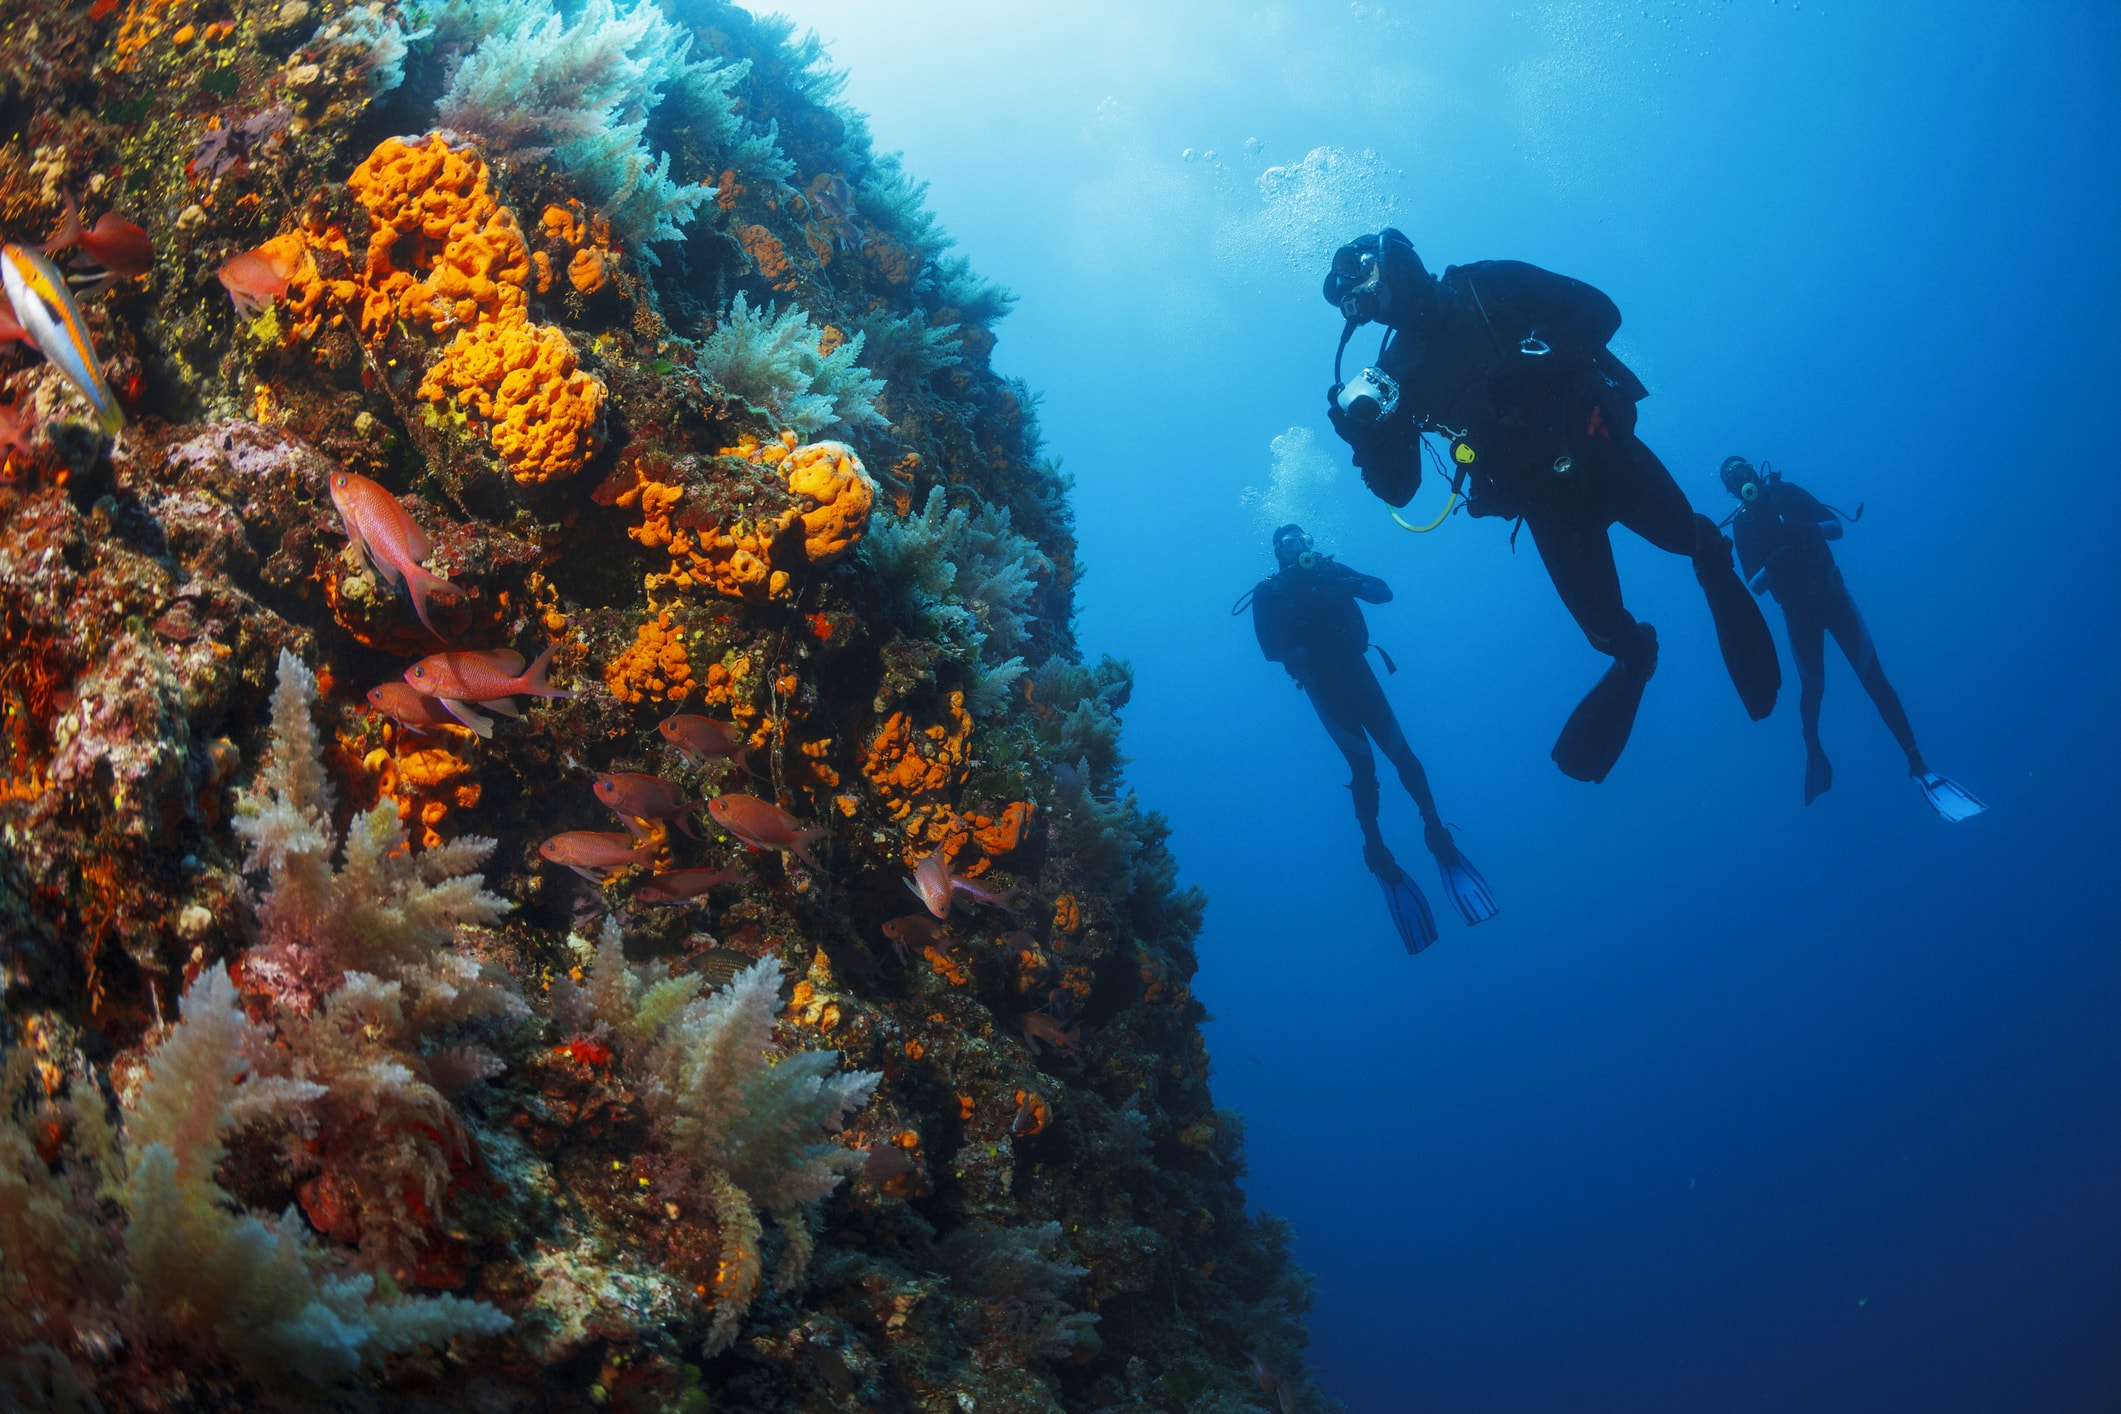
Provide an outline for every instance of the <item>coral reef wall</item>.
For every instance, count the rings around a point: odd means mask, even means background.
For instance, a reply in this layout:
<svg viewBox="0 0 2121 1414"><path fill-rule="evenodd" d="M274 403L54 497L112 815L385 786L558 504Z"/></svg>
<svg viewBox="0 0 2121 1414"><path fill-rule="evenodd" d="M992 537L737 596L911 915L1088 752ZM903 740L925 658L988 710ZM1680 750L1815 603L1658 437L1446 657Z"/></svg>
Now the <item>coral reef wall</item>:
<svg viewBox="0 0 2121 1414"><path fill-rule="evenodd" d="M793 26L717 3L591 0L3 0L0 19L0 224L11 291L42 269L77 293L14 294L0 367L0 1041L0 1407L876 1410L1327 1410L1301 1361L1306 1290L1278 1226L1245 1211L1241 1122L1213 1105L1191 976L1204 898L1178 886L1162 820L1125 789L1118 734L1129 669L1080 659L1071 624L1076 552L1063 474L1041 449L1032 394L989 364L1009 296L970 271Z"/></svg>

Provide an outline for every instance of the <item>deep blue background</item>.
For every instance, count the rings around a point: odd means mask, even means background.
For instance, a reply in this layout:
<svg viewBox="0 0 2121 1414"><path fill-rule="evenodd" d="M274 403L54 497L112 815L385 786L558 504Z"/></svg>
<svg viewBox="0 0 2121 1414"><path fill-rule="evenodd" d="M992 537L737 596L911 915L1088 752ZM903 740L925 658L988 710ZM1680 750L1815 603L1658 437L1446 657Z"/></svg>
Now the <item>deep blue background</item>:
<svg viewBox="0 0 2121 1414"><path fill-rule="evenodd" d="M1077 480L1084 645L1135 661L1131 782L1173 818L1186 874L1214 898L1201 948L1218 1098L1249 1116L1253 1200L1294 1220L1300 1257L1319 1277L1314 1350L1326 1388L1360 1411L2121 1409L2121 1078L2114 541L2121 463L2116 242L2121 26L2111 5L1768 3L1223 7L959 3L898 7L834 0L794 8L832 42L883 148L900 148L976 265L1020 292L997 361L1045 392L1044 427ZM1396 532L1346 471L1314 503L1344 558L1399 589L1371 626L1402 666L1388 687L1450 819L1504 901L1500 919L1406 958L1359 859L1340 759L1228 604L1269 566L1262 528L1238 492L1266 482L1272 437L1313 426L1338 321L1262 221L1372 221L1385 202L1432 264L1519 257L1593 282L1622 306L1621 350L1653 386L1641 429L1704 510L1729 509L1712 472L1730 451L1766 458L1827 500L1871 507L1839 553L1930 759L1991 801L1990 816L1953 828L1929 815L1846 665L1832 659L1824 729L1838 784L1806 810L1793 693L1759 726L1739 710L1687 566L1616 531L1632 609L1658 626L1665 650L1627 757L1601 788L1570 783L1546 759L1566 711L1602 669L1505 525L1459 519L1419 540ZM1253 178L1322 144L1375 150L1384 181L1274 209ZM1421 863L1415 815L1388 785L1386 828Z"/></svg>

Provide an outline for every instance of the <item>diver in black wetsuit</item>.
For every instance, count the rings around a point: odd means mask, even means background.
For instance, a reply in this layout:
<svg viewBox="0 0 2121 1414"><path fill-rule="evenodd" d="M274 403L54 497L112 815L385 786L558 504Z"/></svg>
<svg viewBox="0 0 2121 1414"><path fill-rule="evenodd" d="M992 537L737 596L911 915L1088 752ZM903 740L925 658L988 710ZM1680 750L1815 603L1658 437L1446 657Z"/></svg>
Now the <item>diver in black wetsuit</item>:
<svg viewBox="0 0 2121 1414"><path fill-rule="evenodd" d="M1824 639L1831 633L1907 758L1910 771L1930 804L1948 821L1960 821L1982 812L1986 807L1953 780L1928 770L1899 697L1884 674L1872 641L1827 543L1844 535L1841 514L1771 471L1757 469L1742 457L1732 455L1720 467L1721 483L1741 504L1730 520L1740 568L1754 594L1771 593L1784 612L1788 636L1800 683L1799 709L1807 755L1804 791L1807 806L1832 786L1832 769L1820 743L1818 725L1824 687Z"/></svg>
<svg viewBox="0 0 2121 1414"><path fill-rule="evenodd" d="M1496 907L1483 878L1461 854L1438 813L1423 767L1411 750L1365 654L1370 645L1365 620L1357 602L1388 603L1393 593L1383 580L1354 571L1313 550L1309 535L1293 523L1274 532L1274 548L1280 570L1254 588L1249 597L1256 635L1267 660L1281 663L1309 698L1327 732L1350 762L1355 813L1365 841L1363 859L1383 884L1395 923L1411 953L1434 941L1437 933L1425 899L1396 863L1379 830L1380 787L1371 741L1390 759L1423 819L1425 842L1437 859L1447 892L1469 926L1494 915Z"/></svg>
<svg viewBox="0 0 2121 1414"><path fill-rule="evenodd" d="M1606 777L1623 750L1658 653L1655 631L1626 610L1608 535L1616 521L1663 550L1689 557L1709 603L1725 663L1747 711L1756 721L1770 714L1780 683L1779 662L1766 621L1731 568L1729 545L1711 519L1697 514L1658 457L1635 434L1636 404L1648 391L1605 345L1622 322L1613 301L1591 286L1522 262L1490 260L1430 275L1403 233L1389 229L1338 250L1323 293L1347 318L1340 353L1359 326L1377 320L1389 329L1374 365L1342 383L1338 352L1328 413L1371 490L1393 507L1406 506L1421 481L1425 431L1451 438L1454 484L1471 515L1521 518L1567 609L1595 648L1616 661L1570 716L1551 755L1566 775L1593 783Z"/></svg>

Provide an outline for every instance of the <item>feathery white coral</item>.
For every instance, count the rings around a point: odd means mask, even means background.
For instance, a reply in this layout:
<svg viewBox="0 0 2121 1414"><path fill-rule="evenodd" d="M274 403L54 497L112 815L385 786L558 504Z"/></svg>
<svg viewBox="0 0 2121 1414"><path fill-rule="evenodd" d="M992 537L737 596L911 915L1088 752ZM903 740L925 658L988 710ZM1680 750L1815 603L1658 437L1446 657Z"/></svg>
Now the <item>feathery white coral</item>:
<svg viewBox="0 0 2121 1414"><path fill-rule="evenodd" d="M492 852L494 840L467 836L415 854L393 808L384 804L352 821L336 870L331 857L340 844L330 820L335 797L323 770L321 741L311 717L316 688L314 675L291 653L283 650L272 705L272 738L267 761L249 790L239 793L234 830L247 844L247 868L266 874L267 888L257 908L265 939L246 962L251 975L301 1011L307 1011L351 969L396 977L403 968L430 962L452 942L458 926L494 922L512 908L470 870Z"/></svg>
<svg viewBox="0 0 2121 1414"><path fill-rule="evenodd" d="M124 1127L132 1168L121 1198L128 1218L125 1236L135 1307L150 1339L215 1348L263 1383L283 1383L290 1374L318 1383L345 1377L381 1355L444 1342L458 1334L493 1333L509 1324L492 1306L445 1297L373 1302L369 1276L333 1276L292 1210L276 1222L233 1211L230 1197L213 1179L228 1134L245 1123L272 1117L299 1119L302 1109L322 1097L323 1086L253 1072L268 1042L267 1031L246 1017L225 967L218 965L195 982L181 1001L181 1020L152 1055L148 1079Z"/></svg>
<svg viewBox="0 0 2121 1414"><path fill-rule="evenodd" d="M578 181L624 243L655 264L649 243L682 238L684 226L716 195L712 187L671 182L668 154L655 154L644 141L649 118L669 91L679 98L698 144L715 153L735 143L744 129L728 91L749 72L748 60L724 65L688 61L693 37L648 0L621 11L609 0L589 0L571 25L545 0L495 6L450 4L435 21L444 43L460 36L478 41L458 66L437 108L442 124L479 138L497 155L519 159L546 155Z"/></svg>
<svg viewBox="0 0 2121 1414"><path fill-rule="evenodd" d="M885 385L857 362L865 343L860 332L827 354L819 352L821 333L799 305L777 313L773 304L754 308L741 290L717 328L701 345L696 359L700 371L728 394L756 406L807 439L834 425L852 428L886 425L874 406Z"/></svg>
<svg viewBox="0 0 2121 1414"><path fill-rule="evenodd" d="M660 966L627 964L617 926L606 922L586 986L562 994L561 1003L578 1024L592 1024L630 1046L645 1072L640 1092L715 1211L722 1249L708 1354L727 1347L756 1292L762 1270L760 1209L774 1215L788 1241L775 1285L790 1288L799 1280L811 1247L804 1207L829 1195L867 1154L830 1141L850 1113L868 1103L882 1077L878 1072L839 1071L837 1051L782 1051L773 1040L782 970L777 958L765 957L709 996L698 996L699 977L670 978Z"/></svg>

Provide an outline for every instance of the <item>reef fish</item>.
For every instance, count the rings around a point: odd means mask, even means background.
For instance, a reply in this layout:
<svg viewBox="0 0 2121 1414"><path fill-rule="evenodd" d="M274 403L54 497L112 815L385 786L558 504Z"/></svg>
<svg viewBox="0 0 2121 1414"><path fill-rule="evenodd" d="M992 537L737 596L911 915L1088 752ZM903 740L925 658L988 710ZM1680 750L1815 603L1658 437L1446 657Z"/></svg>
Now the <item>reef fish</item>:
<svg viewBox="0 0 2121 1414"><path fill-rule="evenodd" d="M149 273L153 263L152 243L145 229L108 211L91 228L81 228L77 205L69 197L62 227L42 248L47 254L72 246L105 274L85 288L100 288L118 279L130 279Z"/></svg>
<svg viewBox="0 0 2121 1414"><path fill-rule="evenodd" d="M450 600L461 598L461 591L449 581L427 571L422 564L433 549L426 535L394 496L372 479L340 470L330 476L330 493L349 541L393 590L403 583L422 624L439 639L448 640L432 623L428 607L435 596Z"/></svg>
<svg viewBox="0 0 2121 1414"><path fill-rule="evenodd" d="M802 828L790 814L773 803L745 794L727 794L708 803L709 813L718 824L741 841L755 848L793 851L813 871L820 867L810 851L810 844L827 833L822 827Z"/></svg>
<svg viewBox="0 0 2121 1414"><path fill-rule="evenodd" d="M1071 1056L1080 1053L1080 1026L1064 1029L1059 1022L1044 1012L1032 1011L1020 1016L1017 1025L1029 1041L1044 1042L1062 1054Z"/></svg>
<svg viewBox="0 0 2121 1414"><path fill-rule="evenodd" d="M911 950L942 944L947 947L947 939L941 924L925 915L916 913L893 919L882 924L880 930L891 943L901 962L906 961Z"/></svg>
<svg viewBox="0 0 2121 1414"><path fill-rule="evenodd" d="M473 703L510 716L520 715L510 699L517 694L557 698L573 697L572 692L551 686L545 677L555 648L550 644L526 670L522 656L512 650L458 651L432 655L405 671L404 680L422 694L438 699L451 714L481 737L491 737L492 720L473 710Z"/></svg>
<svg viewBox="0 0 2121 1414"><path fill-rule="evenodd" d="M269 307L273 300L284 294L295 271L291 264L267 247L240 253L223 263L218 272L218 278L230 296L237 312L245 317L255 317Z"/></svg>
<svg viewBox="0 0 2121 1414"><path fill-rule="evenodd" d="M539 845L539 855L549 862L564 865L592 881L602 882L610 872L651 862L658 848L656 840L638 841L626 832L569 831L549 838Z"/></svg>
<svg viewBox="0 0 2121 1414"><path fill-rule="evenodd" d="M733 724L694 714L675 714L659 723L659 730L663 737L674 745L691 765L697 766L714 757L734 757L739 768L743 767L745 733Z"/></svg>
<svg viewBox="0 0 2121 1414"><path fill-rule="evenodd" d="M937 918L948 918L953 894L960 891L980 903L1003 908L1012 912L1020 911L1030 899L1027 891L1018 890L996 893L972 881L955 875L947 858L939 851L920 861L906 885Z"/></svg>
<svg viewBox="0 0 2121 1414"><path fill-rule="evenodd" d="M682 903L696 899L718 886L735 881L740 877L740 871L734 868L688 868L657 873L633 896L636 902L654 904Z"/></svg>
<svg viewBox="0 0 2121 1414"><path fill-rule="evenodd" d="M432 727L458 725L457 718L436 699L423 695L404 682L390 682L373 687L366 696L370 706L408 731L427 735Z"/></svg>
<svg viewBox="0 0 2121 1414"><path fill-rule="evenodd" d="M948 858L939 850L920 861L906 885L915 894L937 919L948 918L953 897L953 879Z"/></svg>
<svg viewBox="0 0 2121 1414"><path fill-rule="evenodd" d="M43 252L10 242L0 247L0 276L15 318L45 358L61 371L91 405L101 426L114 437L123 428L124 415L103 375L78 305L57 268Z"/></svg>
<svg viewBox="0 0 2121 1414"><path fill-rule="evenodd" d="M716 946L703 949L686 960L686 967L705 980L711 990L725 986L758 961L756 957L736 949Z"/></svg>
<svg viewBox="0 0 2121 1414"><path fill-rule="evenodd" d="M598 799L622 818L628 829L638 836L644 833L634 822L645 819L673 819L688 836L698 838L686 817L707 804L704 800L687 799L679 787L656 776L640 773L612 773L598 778L592 788Z"/></svg>

